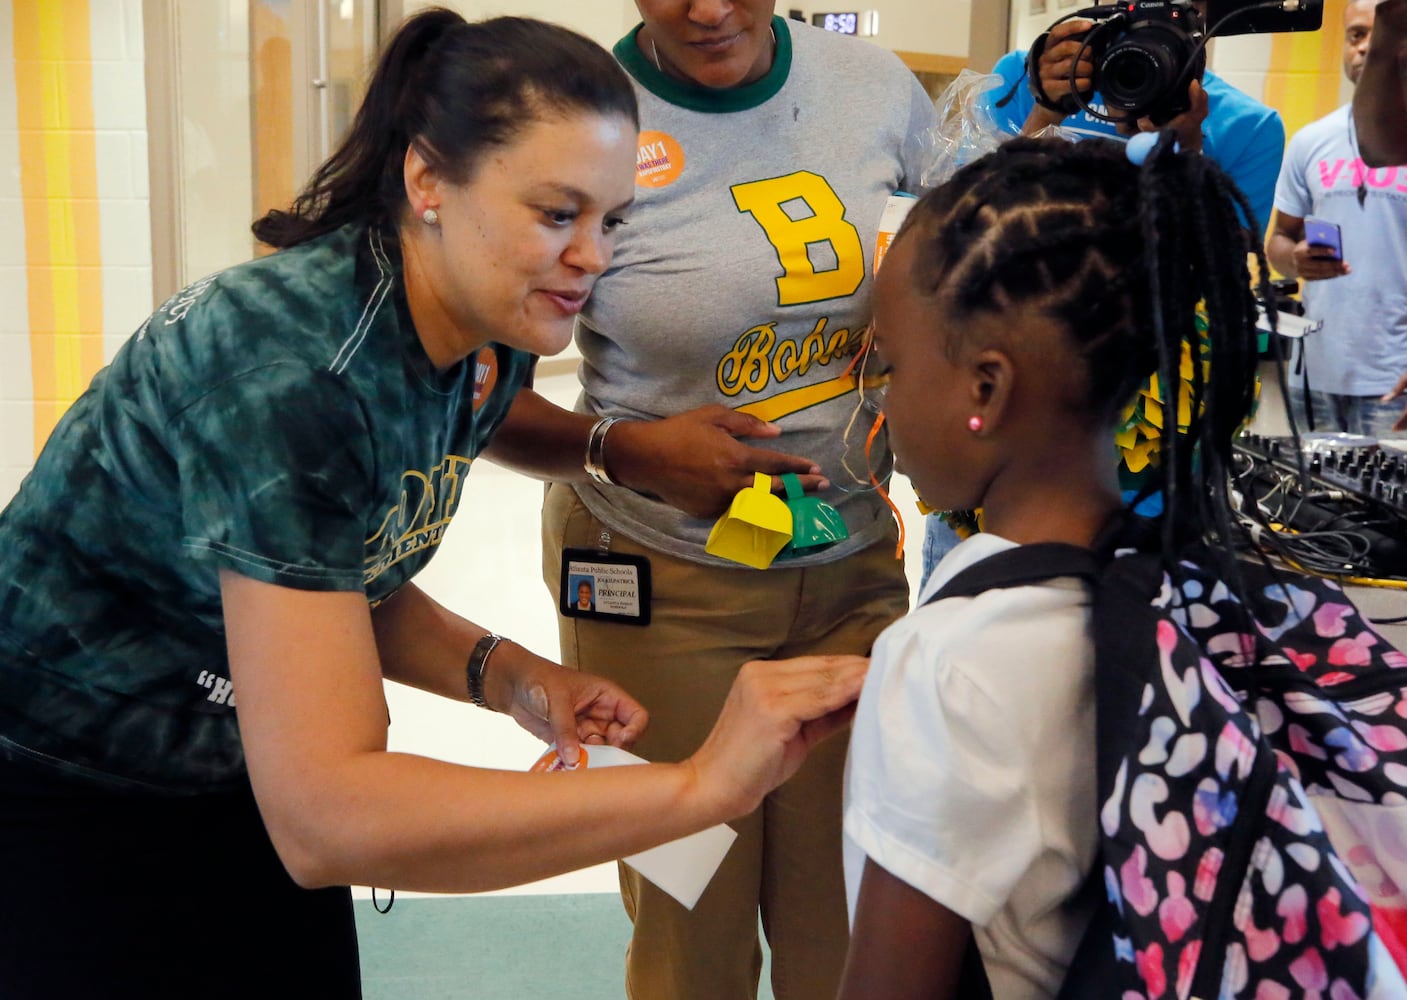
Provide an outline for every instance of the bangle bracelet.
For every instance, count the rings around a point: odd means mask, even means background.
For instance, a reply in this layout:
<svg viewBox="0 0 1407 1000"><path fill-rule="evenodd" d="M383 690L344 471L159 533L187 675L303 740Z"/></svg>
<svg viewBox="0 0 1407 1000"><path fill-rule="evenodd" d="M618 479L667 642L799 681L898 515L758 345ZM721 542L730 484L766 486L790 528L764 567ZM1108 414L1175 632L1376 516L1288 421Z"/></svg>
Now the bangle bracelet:
<svg viewBox="0 0 1407 1000"><path fill-rule="evenodd" d="M607 472L604 459L604 443L610 427L621 418L617 417L605 417L597 420L589 432L584 461L584 468L589 477L595 482L607 485L616 485Z"/></svg>
<svg viewBox="0 0 1407 1000"><path fill-rule="evenodd" d="M467 689L471 703L482 708L489 708L484 695L484 674L489 656L500 642L505 641L502 636L490 632L481 637L476 643L469 656L466 666Z"/></svg>

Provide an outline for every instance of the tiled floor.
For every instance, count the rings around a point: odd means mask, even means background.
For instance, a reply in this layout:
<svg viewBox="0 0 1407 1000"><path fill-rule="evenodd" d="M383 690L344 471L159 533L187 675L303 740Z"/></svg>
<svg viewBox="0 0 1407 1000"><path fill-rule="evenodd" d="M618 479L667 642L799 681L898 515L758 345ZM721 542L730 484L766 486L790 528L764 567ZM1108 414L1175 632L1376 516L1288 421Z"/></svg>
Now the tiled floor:
<svg viewBox="0 0 1407 1000"><path fill-rule="evenodd" d="M568 895L521 895L488 899L469 897L397 901L388 914L377 914L368 899L356 904L361 951L364 1000L516 1000L570 996L572 1000L622 1000L624 993L624 957L631 930L617 894L576 893ZM765 950L758 1000L773 1000L769 960Z"/></svg>
<svg viewBox="0 0 1407 1000"><path fill-rule="evenodd" d="M568 895L531 895L485 899L469 897L398 900L387 914L374 913L370 900L356 903L364 1000L520 1000L568 995L574 1000L621 1000L624 996L624 956L631 928L616 894L575 893Z"/></svg>

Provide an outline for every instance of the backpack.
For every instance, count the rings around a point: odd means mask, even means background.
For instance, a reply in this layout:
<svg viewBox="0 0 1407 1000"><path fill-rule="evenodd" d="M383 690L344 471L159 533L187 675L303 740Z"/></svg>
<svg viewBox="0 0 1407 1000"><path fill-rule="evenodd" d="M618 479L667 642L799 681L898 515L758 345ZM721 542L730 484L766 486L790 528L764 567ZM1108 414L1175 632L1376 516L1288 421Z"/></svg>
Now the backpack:
<svg viewBox="0 0 1407 1000"><path fill-rule="evenodd" d="M1407 997L1407 659L1372 629L1337 585L1325 579L1242 564L1245 593L1256 595L1253 610L1239 602L1209 551L1195 552L1170 570L1144 538L1129 547L1096 552L1059 543L1030 545L998 553L960 572L929 601L1074 575L1090 585L1095 666L1098 855L1085 890L1100 898L1062 987L1060 998L1255 998L1323 997L1329 1000Z"/></svg>

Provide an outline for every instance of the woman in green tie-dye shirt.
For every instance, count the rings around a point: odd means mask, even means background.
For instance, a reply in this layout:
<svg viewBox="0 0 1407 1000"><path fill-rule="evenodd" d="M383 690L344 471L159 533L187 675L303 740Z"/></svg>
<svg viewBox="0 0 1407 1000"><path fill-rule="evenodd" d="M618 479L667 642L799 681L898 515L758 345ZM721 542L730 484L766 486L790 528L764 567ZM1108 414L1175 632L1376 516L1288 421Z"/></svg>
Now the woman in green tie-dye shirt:
<svg viewBox="0 0 1407 1000"><path fill-rule="evenodd" d="M282 251L203 279L158 308L65 416L0 521L0 857L9 892L0 908L0 993L7 997L360 995L348 883L451 892L502 887L626 855L744 813L791 771L859 689L860 660L807 660L749 671L710 743L687 763L556 775L502 774L387 751L383 677L507 713L575 761L580 741L629 745L645 726L645 710L616 685L560 667L447 611L410 582L433 553L461 497L461 481L531 374L535 356L563 349L631 200L638 123L631 86L607 53L579 35L537 21L504 18L475 24L433 9L406 21L384 52L350 135L291 209L261 218L254 233Z"/></svg>

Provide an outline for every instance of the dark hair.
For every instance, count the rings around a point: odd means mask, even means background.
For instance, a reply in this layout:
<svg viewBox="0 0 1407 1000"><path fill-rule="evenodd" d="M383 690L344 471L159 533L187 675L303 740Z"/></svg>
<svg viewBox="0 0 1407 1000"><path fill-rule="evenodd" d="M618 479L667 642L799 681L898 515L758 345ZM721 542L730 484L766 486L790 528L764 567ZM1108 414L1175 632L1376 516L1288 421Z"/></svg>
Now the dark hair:
<svg viewBox="0 0 1407 1000"><path fill-rule="evenodd" d="M429 7L403 22L381 55L360 108L343 143L317 171L289 210L273 210L252 224L255 237L274 247L290 247L355 221L394 224L405 206L403 167L406 150L412 142L431 165L457 183L467 180L487 149L503 145L545 112L589 111L626 116L638 126L638 109L630 81L610 54L590 39L560 26L528 18L504 17L470 23L453 11Z"/></svg>
<svg viewBox="0 0 1407 1000"><path fill-rule="evenodd" d="M1141 167L1129 161L1124 144L1108 140L1014 139L957 172L949 182L924 197L907 218L902 235L920 240L911 278L924 295L943 298L951 321L948 350L962 342L965 317L1031 306L1052 317L1085 368L1084 406L1091 418L1110 423L1154 371L1163 387L1163 427L1178 427L1178 392L1183 342L1210 363L1204 380L1201 364L1193 364L1191 423L1185 436L1169 432L1160 440L1166 552L1208 532L1229 542L1233 535L1226 486L1233 436L1252 410L1257 360L1257 310L1246 255L1255 250L1263 292L1268 271L1256 233L1248 233L1242 220L1255 218L1246 199L1211 159L1174 152L1172 133L1163 133ZM1208 314L1205 334L1198 329L1196 314L1200 302Z"/></svg>

